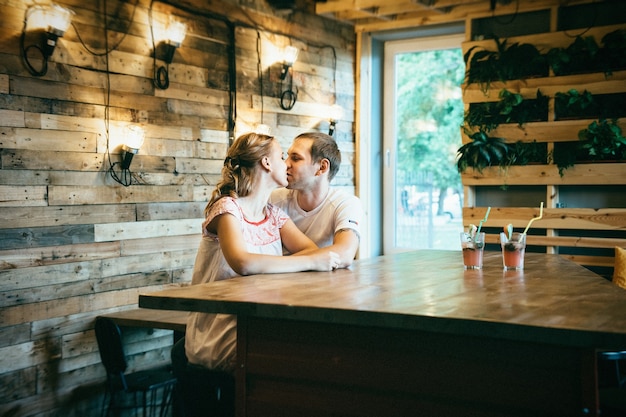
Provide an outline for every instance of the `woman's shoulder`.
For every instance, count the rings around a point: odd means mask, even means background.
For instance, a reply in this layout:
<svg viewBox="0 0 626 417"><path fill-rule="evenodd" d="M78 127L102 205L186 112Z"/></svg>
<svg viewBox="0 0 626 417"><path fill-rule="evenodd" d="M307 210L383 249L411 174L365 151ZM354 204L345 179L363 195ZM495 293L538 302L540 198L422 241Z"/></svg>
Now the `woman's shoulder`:
<svg viewBox="0 0 626 417"><path fill-rule="evenodd" d="M231 212L235 212L239 213L241 210L239 205L236 199L232 197L228 196L224 196L217 200L212 205L209 210L209 218L213 213L213 217L224 213Z"/></svg>
<svg viewBox="0 0 626 417"><path fill-rule="evenodd" d="M289 218L289 217L285 211L280 207L271 203L267 203L267 217L276 221L282 226Z"/></svg>
<svg viewBox="0 0 626 417"><path fill-rule="evenodd" d="M234 215L237 219L242 220L243 218L243 214L238 203L235 198L226 196L219 199L212 204L207 213L207 215L203 223L203 231L207 231L207 226L217 217L223 214L229 214Z"/></svg>

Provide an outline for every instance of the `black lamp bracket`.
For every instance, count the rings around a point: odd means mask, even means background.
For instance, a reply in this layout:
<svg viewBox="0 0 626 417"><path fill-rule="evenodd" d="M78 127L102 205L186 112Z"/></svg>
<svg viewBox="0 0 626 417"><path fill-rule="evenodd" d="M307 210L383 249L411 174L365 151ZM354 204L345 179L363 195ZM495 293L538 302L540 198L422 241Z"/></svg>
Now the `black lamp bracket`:
<svg viewBox="0 0 626 417"><path fill-rule="evenodd" d="M36 31L37 35L44 37L43 42L43 46L34 43L28 46L25 45L26 41L26 23L20 37L20 48L23 61L30 74L38 77L43 76L47 73L48 65L48 59L52 54L56 45L59 36L54 33L49 32L43 33L43 31ZM36 68L31 61L31 54L33 50L40 54L41 64L40 68Z"/></svg>
<svg viewBox="0 0 626 417"><path fill-rule="evenodd" d="M297 100L297 87L294 92L293 83L293 75L287 66L283 66L283 70L290 74L289 81L287 89L283 89L283 85L285 77L282 76L282 70L281 73L281 88L282 92L280 98L280 107L284 110L290 111L294 107Z"/></svg>
<svg viewBox="0 0 626 417"><path fill-rule="evenodd" d="M155 58L160 59L167 64L157 68L155 64L154 81L155 86L161 89L167 89L169 86L169 74L168 76L169 65L172 61L176 50L179 45L168 41L164 41L159 43L154 53L155 54Z"/></svg>
<svg viewBox="0 0 626 417"><path fill-rule="evenodd" d="M327 133L331 136L333 136L336 129L336 120L332 119L331 119L329 123L329 133Z"/></svg>

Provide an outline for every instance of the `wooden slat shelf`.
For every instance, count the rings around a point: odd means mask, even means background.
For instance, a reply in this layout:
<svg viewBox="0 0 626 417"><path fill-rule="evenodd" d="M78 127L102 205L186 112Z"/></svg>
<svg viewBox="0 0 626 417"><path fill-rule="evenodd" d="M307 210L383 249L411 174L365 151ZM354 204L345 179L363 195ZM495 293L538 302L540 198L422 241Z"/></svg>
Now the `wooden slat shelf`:
<svg viewBox="0 0 626 417"><path fill-rule="evenodd" d="M616 246L626 247L626 239L612 238L599 238L579 237L557 236L527 235L527 241L529 246L554 246L554 247L558 246L576 248L612 249ZM485 242L489 244L500 244L500 236L496 233L486 233L485 238Z"/></svg>
<svg viewBox="0 0 626 417"><path fill-rule="evenodd" d="M521 94L526 99L535 98L539 89L544 96L552 97L558 92L566 92L573 88L581 92L586 90L593 94L610 94L626 92L626 70L619 70L609 75L602 73L595 73L557 76L530 78L522 80L503 81L494 81L489 84L489 89L485 90L482 85L478 83L464 84L462 87L464 103L475 103L497 101L499 93L503 88L513 93Z"/></svg>
<svg viewBox="0 0 626 417"><path fill-rule="evenodd" d="M578 164L565 170L564 175L560 176L557 165L538 165L510 166L507 170L497 167L484 168L481 173L470 168L460 175L464 186L542 185L626 185L626 163L607 162L601 163Z"/></svg>
<svg viewBox="0 0 626 417"><path fill-rule="evenodd" d="M470 168L461 174L464 192L463 224L479 224L485 214L486 207L476 207L477 192L483 187L508 186L536 187L539 194L543 188L545 206L542 219L534 222L531 233L539 233L528 235L527 244L532 247L545 247L547 253L560 253L583 266L613 268L614 260L611 250L617 246L626 247L626 208L603 208L593 207L559 208L560 186L591 186L624 188L626 194L626 181L626 161L594 161L590 163L579 163L563 171L561 176L555 164L537 164L504 168L491 167L478 171ZM525 123L521 126L516 123L501 125L489 132L489 136L503 138L508 144L520 141L547 143L548 150L553 149L554 143L578 141L578 132L597 119L555 120L554 103L556 93L566 93L570 90L587 91L593 95L626 93L626 71L620 70L611 74L597 73L541 77L501 82L467 84L463 86L463 98L466 112L471 103L493 102L499 100L499 94L502 89L522 95L524 99L535 99L538 90L550 100L545 121ZM522 231L531 219L539 214L539 207L492 207L488 221L482 225L487 231L486 243L499 244L499 233L493 232L493 228L501 229L507 224L513 224L516 231ZM548 33L512 37L507 39L507 45L527 43L536 46L540 53L545 54L553 47L568 47L575 39L570 32L552 32ZM625 24L591 28L583 37L593 36L600 47L602 36L620 29L626 29ZM464 42L462 47L464 54L474 46L479 50L495 51L497 47L495 40ZM617 125L626 133L626 114L617 120ZM471 138L461 130L463 144L471 142ZM597 202L592 199L586 204L592 205ZM577 236L559 236L559 234L574 234Z"/></svg>
<svg viewBox="0 0 626 417"><path fill-rule="evenodd" d="M598 119L580 119L578 120L548 121L546 122L530 122L520 126L517 124L503 124L489 132L489 136L502 138L508 143L513 143L518 141L529 142L547 142L549 143L578 141L578 132L587 128L590 123ZM626 118L618 118L616 124L626 133ZM464 144L473 141L470 137L462 131L462 143Z"/></svg>
<svg viewBox="0 0 626 417"><path fill-rule="evenodd" d="M522 44L526 43L534 45L542 53L547 53L550 48L561 47L566 48L574 42L576 34L584 32L582 30L575 33L571 31L563 31L517 36L505 38L508 46L517 43ZM594 37L598 45L601 45L601 39L607 34L620 29L624 29L624 24L611 25L592 27L585 31L582 37ZM465 55L472 47L477 46L476 50L484 49L490 51L497 51L497 46L494 39L487 39L479 41L467 41L462 44L462 50Z"/></svg>
<svg viewBox="0 0 626 417"><path fill-rule="evenodd" d="M626 231L626 208L604 208L600 209L582 208L544 208L542 219L533 222L532 229L555 229L596 230L613 230ZM484 223L482 227L496 227L501 228L505 225L510 223L517 229L523 229L531 218L539 215L539 208L515 207L497 207L491 209L488 220ZM469 223L478 224L485 214L485 208L464 207L463 212L463 218ZM599 238L592 241L583 241L587 247L593 242L593 247L605 247L598 243L605 238ZM626 239L619 239L609 243L608 247L615 246L615 243L626 243Z"/></svg>
<svg viewBox="0 0 626 417"><path fill-rule="evenodd" d="M527 247L545 247L546 253L559 253L559 248L583 248L606 249L610 250L617 246L626 247L626 239L610 238L598 238L578 237L556 236L527 235ZM582 265L612 268L615 260L614 256L592 255L577 255L562 253L560 255ZM496 233L486 233L485 238L485 242L489 244L500 244L500 236Z"/></svg>

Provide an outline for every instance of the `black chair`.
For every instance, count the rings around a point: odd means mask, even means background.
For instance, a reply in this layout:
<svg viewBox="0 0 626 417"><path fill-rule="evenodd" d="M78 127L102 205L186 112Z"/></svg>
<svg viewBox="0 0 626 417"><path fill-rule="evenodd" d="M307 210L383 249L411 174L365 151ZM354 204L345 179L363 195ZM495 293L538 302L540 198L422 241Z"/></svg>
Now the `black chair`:
<svg viewBox="0 0 626 417"><path fill-rule="evenodd" d="M603 351L598 353L598 367L600 382L599 380L600 387L607 387L626 388L626 365L626 351Z"/></svg>
<svg viewBox="0 0 626 417"><path fill-rule="evenodd" d="M95 330L101 359L107 374L107 381L102 413L107 417L113 412L118 416L123 409L134 409L135 413L140 407L143 411L143 417L155 416L158 409L160 417L165 416L171 403L173 389L177 381L175 376L166 369L158 369L144 370L126 374L127 363L122 341L122 335L119 327L111 318L97 317L95 325ZM161 400L159 404L159 393ZM141 397L139 402L137 396Z"/></svg>
<svg viewBox="0 0 626 417"><path fill-rule="evenodd" d="M212 370L203 367L188 363L184 347L185 340L183 336L173 347L171 355L172 359L173 371L178 380L175 393L175 415L183 417L233 417L235 413L235 376L227 372Z"/></svg>
<svg viewBox="0 0 626 417"><path fill-rule="evenodd" d="M600 405L601 411L603 417L622 417L626 415L626 374L624 370L626 362L626 351L604 351L598 353L598 370Z"/></svg>

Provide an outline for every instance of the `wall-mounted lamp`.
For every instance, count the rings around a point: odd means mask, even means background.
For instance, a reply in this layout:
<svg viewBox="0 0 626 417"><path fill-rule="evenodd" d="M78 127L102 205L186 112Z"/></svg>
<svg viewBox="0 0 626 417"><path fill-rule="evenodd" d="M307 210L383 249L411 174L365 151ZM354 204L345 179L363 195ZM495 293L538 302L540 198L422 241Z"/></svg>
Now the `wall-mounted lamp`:
<svg viewBox="0 0 626 417"><path fill-rule="evenodd" d="M329 120L329 136L333 136L336 129L336 125L339 119L343 118L343 109L340 105L336 104L335 104L331 106L329 113L330 113Z"/></svg>
<svg viewBox="0 0 626 417"><path fill-rule="evenodd" d="M283 59L281 72L280 77L281 81L285 79L289 70L295 62L297 58L299 51L296 47L292 46L286 46L283 51Z"/></svg>
<svg viewBox="0 0 626 417"><path fill-rule="evenodd" d="M186 35L187 25L174 19L170 15L170 19L166 31L167 39L159 43L159 44L155 51L155 58L161 59L168 65L173 61L173 57L176 50L182 43ZM169 81L168 70L166 66L160 66L155 72L154 84L161 89L167 89L169 86Z"/></svg>
<svg viewBox="0 0 626 417"><path fill-rule="evenodd" d="M69 27L74 12L69 9L53 3L46 5L38 5L32 6L27 9L20 41L21 51L23 59L30 73L35 76L44 76L47 72L47 63L48 59L53 53L57 43L58 38L62 37ZM29 25L29 20L31 29L40 29L45 31L41 46L36 44L25 47L26 30ZM40 69L36 69L30 61L29 56L30 49L35 49L41 54L42 62Z"/></svg>
<svg viewBox="0 0 626 417"><path fill-rule="evenodd" d="M294 63L297 58L299 52L297 48L292 46L287 46L283 51L283 58L280 76L282 87L282 83L290 72ZM282 92L280 100L280 105L283 110L291 110L294 106L297 100L297 91L293 92L293 74L290 75L288 88Z"/></svg>
<svg viewBox="0 0 626 417"><path fill-rule="evenodd" d="M271 136L271 128L270 126L266 124L261 123L256 125L254 131L255 133L264 135Z"/></svg>
<svg viewBox="0 0 626 417"><path fill-rule="evenodd" d="M119 176L114 169L118 162L111 164L109 171L112 178L117 182L125 186L131 185L132 181L132 175L130 168L134 155L136 155L144 142L145 132L143 128L135 125L128 125L124 130L124 137L122 147L123 155L122 153L121 172Z"/></svg>

